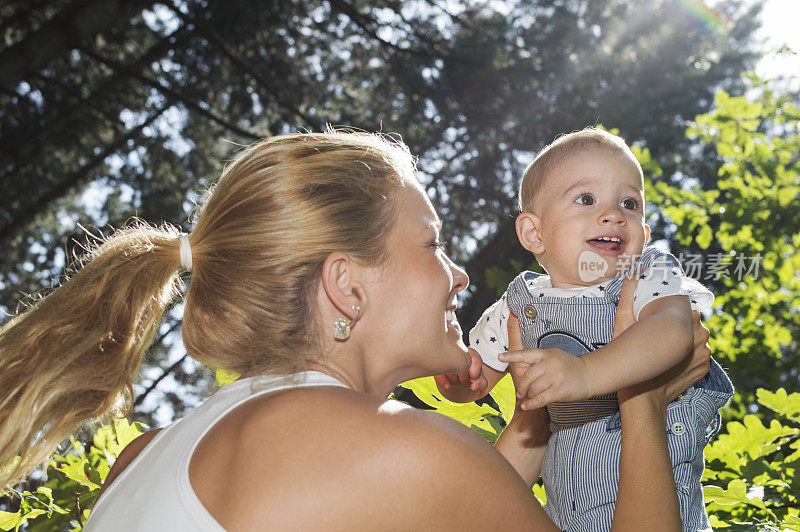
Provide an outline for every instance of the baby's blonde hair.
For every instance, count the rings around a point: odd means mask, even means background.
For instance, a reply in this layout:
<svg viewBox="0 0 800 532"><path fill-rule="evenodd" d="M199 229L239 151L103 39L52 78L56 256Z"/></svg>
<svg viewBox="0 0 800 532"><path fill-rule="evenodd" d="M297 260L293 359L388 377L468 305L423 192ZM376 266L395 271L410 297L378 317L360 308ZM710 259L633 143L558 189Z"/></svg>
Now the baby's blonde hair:
<svg viewBox="0 0 800 532"><path fill-rule="evenodd" d="M518 206L522 212L536 212L541 209L543 199L541 193L544 185L553 172L567 157L577 152L595 149L600 149L619 156L629 158L635 165L641 177L642 170L635 156L622 138L597 128L587 128L582 130L563 135L543 149L525 170L518 195Z"/></svg>
<svg viewBox="0 0 800 532"><path fill-rule="evenodd" d="M190 238L193 268L183 319L183 336L188 354L209 367L243 373L253 370L285 373L303 369L304 361L297 355L307 347L317 347L313 303L324 260L332 251L341 251L366 264L379 264L388 257L387 239L396 219L395 192L413 181L414 161L405 145L378 134L330 132L295 134L265 139L244 150L229 164L205 200ZM102 418L122 406L129 412L137 369L168 305L179 293L179 230L170 226L154 227L142 222L118 231L90 250L82 264L59 288L14 317L0 329L0 485L17 483L52 454L58 444L86 420Z"/></svg>

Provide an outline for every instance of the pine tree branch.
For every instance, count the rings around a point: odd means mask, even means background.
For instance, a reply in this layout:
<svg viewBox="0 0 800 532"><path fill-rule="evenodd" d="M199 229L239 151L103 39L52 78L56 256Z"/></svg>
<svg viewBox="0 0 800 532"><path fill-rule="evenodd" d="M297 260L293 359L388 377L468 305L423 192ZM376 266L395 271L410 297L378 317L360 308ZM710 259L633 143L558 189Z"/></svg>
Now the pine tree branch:
<svg viewBox="0 0 800 532"><path fill-rule="evenodd" d="M296 106L282 98L276 90L267 83L262 71L254 67L252 63L236 53L208 23L185 14L173 4L166 4L169 9L186 24L193 24L201 34L207 38L235 65L252 79L256 85L268 93L278 105L284 108L305 122L303 125L321 130L325 125L301 110Z"/></svg>
<svg viewBox="0 0 800 532"><path fill-rule="evenodd" d="M42 141L47 139L64 137L70 129L74 120L84 112L84 107L90 103L99 108L109 99L116 97L116 87L129 79L120 72L114 70L111 75L96 86L85 98L80 98L70 105L66 106L59 106L48 121L41 127L27 134L20 134L14 129L5 131L0 140L3 146L4 152L11 160L24 161L30 161L26 164L18 165L14 170L18 172L30 166L37 159L36 152L41 149ZM167 36L162 38L134 61L129 68L133 70L139 70L149 65L161 57L179 42L186 38L189 34L180 29ZM41 78L48 79L44 75L38 74ZM13 91L11 95L18 96Z"/></svg>
<svg viewBox="0 0 800 532"><path fill-rule="evenodd" d="M376 20L369 16L361 13L353 6L344 0L327 0L333 10L341 13L348 17L353 23L368 35L383 45L402 53L408 53L419 56L430 57L442 57L431 50L414 47L410 47L404 48L382 38L376 32L381 26Z"/></svg>
<svg viewBox="0 0 800 532"><path fill-rule="evenodd" d="M161 381L172 373L175 369L181 365L188 356L188 352L178 360L162 372L162 374L151 383L146 390L135 399L133 406L136 407L142 404L145 399L158 385Z"/></svg>
<svg viewBox="0 0 800 532"><path fill-rule="evenodd" d="M48 21L16 43L0 52L0 83L11 88L31 74L39 70L68 51L86 44L97 35L112 28L129 24L132 17L153 5L156 0L76 0L69 4Z"/></svg>
<svg viewBox="0 0 800 532"><path fill-rule="evenodd" d="M12 215L9 221L0 225L0 244L12 239L17 231L31 222L54 202L79 184L86 181L95 167L99 166L106 158L120 149L131 139L140 134L142 130L148 126L162 114L169 105L164 105L151 114L145 121L130 130L105 147L103 151L93 156L79 168L71 173L62 181L39 197L30 204L26 205L25 210L16 215Z"/></svg>
<svg viewBox="0 0 800 532"><path fill-rule="evenodd" d="M97 53L91 50L81 49L81 52L101 63L132 78L140 81L159 91L170 104L181 104L193 111L224 127L234 133L249 140L259 140L262 136L243 129L232 122L221 117L209 110L202 107L196 102L191 100L176 90L171 88L164 83L131 69L126 65L112 59L104 57Z"/></svg>

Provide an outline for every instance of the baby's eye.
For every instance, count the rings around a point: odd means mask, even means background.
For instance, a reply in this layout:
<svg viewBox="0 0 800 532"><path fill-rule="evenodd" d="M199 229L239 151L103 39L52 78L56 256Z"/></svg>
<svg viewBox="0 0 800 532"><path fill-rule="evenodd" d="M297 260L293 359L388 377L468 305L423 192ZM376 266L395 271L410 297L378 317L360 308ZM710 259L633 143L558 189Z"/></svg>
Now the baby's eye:
<svg viewBox="0 0 800 532"><path fill-rule="evenodd" d="M625 209L634 210L638 209L639 202L636 200L631 198L627 198L622 201L621 204Z"/></svg>
<svg viewBox="0 0 800 532"><path fill-rule="evenodd" d="M592 195L588 193L584 193L579 196L575 201L575 203L578 203L584 205L592 205L596 202L595 201Z"/></svg>

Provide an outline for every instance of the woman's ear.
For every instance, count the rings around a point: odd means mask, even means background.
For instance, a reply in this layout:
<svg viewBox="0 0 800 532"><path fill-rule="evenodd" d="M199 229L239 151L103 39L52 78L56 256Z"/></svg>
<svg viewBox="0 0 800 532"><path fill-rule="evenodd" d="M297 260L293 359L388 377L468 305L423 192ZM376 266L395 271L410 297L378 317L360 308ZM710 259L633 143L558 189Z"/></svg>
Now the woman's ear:
<svg viewBox="0 0 800 532"><path fill-rule="evenodd" d="M362 269L347 253L335 252L329 255L323 263L321 280L324 291L328 299L340 313L350 319L354 319L362 312L366 305L366 296L360 281L360 274Z"/></svg>
<svg viewBox="0 0 800 532"><path fill-rule="evenodd" d="M541 223L541 219L535 214L528 212L522 212L516 219L515 225L518 239L524 248L536 255L540 255L546 251L545 246L542 240L540 231Z"/></svg>
<svg viewBox="0 0 800 532"><path fill-rule="evenodd" d="M644 224L645 235L644 238L644 244L647 245L649 241L651 230L650 226L648 224Z"/></svg>

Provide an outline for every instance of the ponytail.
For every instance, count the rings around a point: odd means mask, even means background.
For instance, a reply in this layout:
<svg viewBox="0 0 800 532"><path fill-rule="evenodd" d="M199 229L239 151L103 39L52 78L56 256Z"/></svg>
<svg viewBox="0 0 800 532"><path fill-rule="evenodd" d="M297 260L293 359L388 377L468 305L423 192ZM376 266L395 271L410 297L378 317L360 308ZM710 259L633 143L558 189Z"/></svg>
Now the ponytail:
<svg viewBox="0 0 800 532"><path fill-rule="evenodd" d="M120 230L89 251L82 267L56 290L13 318L0 329L0 483L3 487L17 483L52 454L58 445L86 420L102 418L114 411L130 412L132 385L139 366L167 306L178 293L179 231L170 225L157 229L139 221L135 226Z"/></svg>
<svg viewBox="0 0 800 532"><path fill-rule="evenodd" d="M130 403L136 371L166 308L178 291L178 263L194 269L183 315L183 341L191 356L209 368L239 372L288 373L306 368L305 352L318 348L319 333L315 319L315 294L324 261L333 251L342 251L364 264L378 265L389 256L387 242L396 217L395 192L413 183L414 161L405 144L382 135L334 132L293 134L265 139L242 151L228 166L204 202L191 237L191 254L186 242L181 258L179 231L172 227L154 228L143 223L118 232L90 251L87 263L59 288L0 328L0 485L17 482L52 453L56 446L85 420L99 418Z"/></svg>

